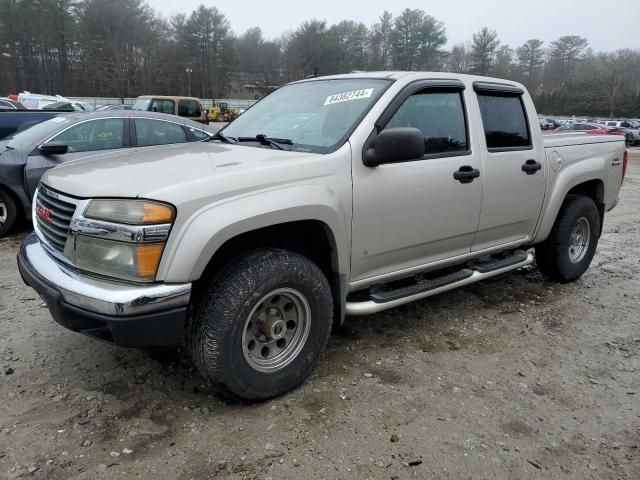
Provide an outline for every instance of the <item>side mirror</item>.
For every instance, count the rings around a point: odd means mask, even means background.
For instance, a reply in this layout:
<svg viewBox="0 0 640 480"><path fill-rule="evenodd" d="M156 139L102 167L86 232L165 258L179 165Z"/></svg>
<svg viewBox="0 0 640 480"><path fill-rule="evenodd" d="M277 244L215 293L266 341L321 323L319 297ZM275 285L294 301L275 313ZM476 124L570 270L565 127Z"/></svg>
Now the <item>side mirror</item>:
<svg viewBox="0 0 640 480"><path fill-rule="evenodd" d="M385 163L392 163L406 161L420 158L424 156L426 150L424 134L418 129L410 127L402 127L400 128L390 128L379 133L375 140L373 148L368 149L365 153L363 163L371 168Z"/></svg>
<svg viewBox="0 0 640 480"><path fill-rule="evenodd" d="M39 147L39 152L43 155L47 156L52 155L62 155L68 153L68 146L59 142L49 142L44 144Z"/></svg>

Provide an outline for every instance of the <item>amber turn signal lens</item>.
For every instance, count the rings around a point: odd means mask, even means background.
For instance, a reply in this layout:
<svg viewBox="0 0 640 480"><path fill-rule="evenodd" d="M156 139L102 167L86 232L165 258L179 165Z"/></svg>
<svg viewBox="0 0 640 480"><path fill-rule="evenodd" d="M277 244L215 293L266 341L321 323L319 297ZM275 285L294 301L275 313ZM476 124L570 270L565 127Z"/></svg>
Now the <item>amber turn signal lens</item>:
<svg viewBox="0 0 640 480"><path fill-rule="evenodd" d="M136 265L138 276L143 279L148 279L154 277L156 274L161 257L163 248L163 244L142 244L136 246Z"/></svg>
<svg viewBox="0 0 640 480"><path fill-rule="evenodd" d="M167 223L173 221L173 209L165 205L156 203L144 203L143 210L143 223Z"/></svg>

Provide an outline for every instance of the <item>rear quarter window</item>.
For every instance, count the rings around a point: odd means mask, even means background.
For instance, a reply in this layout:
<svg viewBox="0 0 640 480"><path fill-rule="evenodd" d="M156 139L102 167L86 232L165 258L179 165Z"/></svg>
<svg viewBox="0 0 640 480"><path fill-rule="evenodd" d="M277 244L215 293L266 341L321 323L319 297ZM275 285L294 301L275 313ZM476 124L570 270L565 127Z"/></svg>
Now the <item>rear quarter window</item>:
<svg viewBox="0 0 640 480"><path fill-rule="evenodd" d="M180 100L178 104L178 115L185 117L200 117L202 112L201 111L201 107L199 102L195 100Z"/></svg>
<svg viewBox="0 0 640 480"><path fill-rule="evenodd" d="M520 95L513 95L478 93L478 97L485 134L487 148L494 151L499 150L529 149L532 145L524 106Z"/></svg>

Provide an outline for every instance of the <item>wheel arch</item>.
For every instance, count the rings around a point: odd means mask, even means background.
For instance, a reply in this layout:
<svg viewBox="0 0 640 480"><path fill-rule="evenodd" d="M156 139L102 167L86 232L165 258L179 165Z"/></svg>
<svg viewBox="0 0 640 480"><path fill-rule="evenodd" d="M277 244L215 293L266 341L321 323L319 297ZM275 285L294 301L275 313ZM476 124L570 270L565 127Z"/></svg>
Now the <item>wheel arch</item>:
<svg viewBox="0 0 640 480"><path fill-rule="evenodd" d="M568 195L582 195L592 199L595 203L600 214L600 223L602 227L605 209L605 183L603 179L596 176L587 177L583 176L579 176L563 184L560 182L556 182L553 193L547 204L545 205L539 228L534 238L534 243L538 243L544 241L549 235L554 225L563 203Z"/></svg>
<svg viewBox="0 0 640 480"><path fill-rule="evenodd" d="M345 305L347 288L346 275L340 273L340 263L338 253L338 247L335 236L329 225L319 220L297 220L262 227L240 233L228 239L218 247L209 260L194 284L193 291L194 298L198 297L203 289L216 274L240 256L248 252L262 248L277 248L292 251L303 255L312 261L322 270L330 284L334 301L334 318L339 326L343 323L345 312Z"/></svg>

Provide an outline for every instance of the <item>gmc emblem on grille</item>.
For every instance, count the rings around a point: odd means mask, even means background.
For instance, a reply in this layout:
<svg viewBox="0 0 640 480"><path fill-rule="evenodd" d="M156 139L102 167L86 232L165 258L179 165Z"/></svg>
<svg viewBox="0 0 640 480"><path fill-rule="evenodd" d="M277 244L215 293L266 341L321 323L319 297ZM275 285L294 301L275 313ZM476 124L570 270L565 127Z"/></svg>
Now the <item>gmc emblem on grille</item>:
<svg viewBox="0 0 640 480"><path fill-rule="evenodd" d="M52 223L51 216L54 212L40 203L36 203L36 215L41 219L49 223Z"/></svg>

